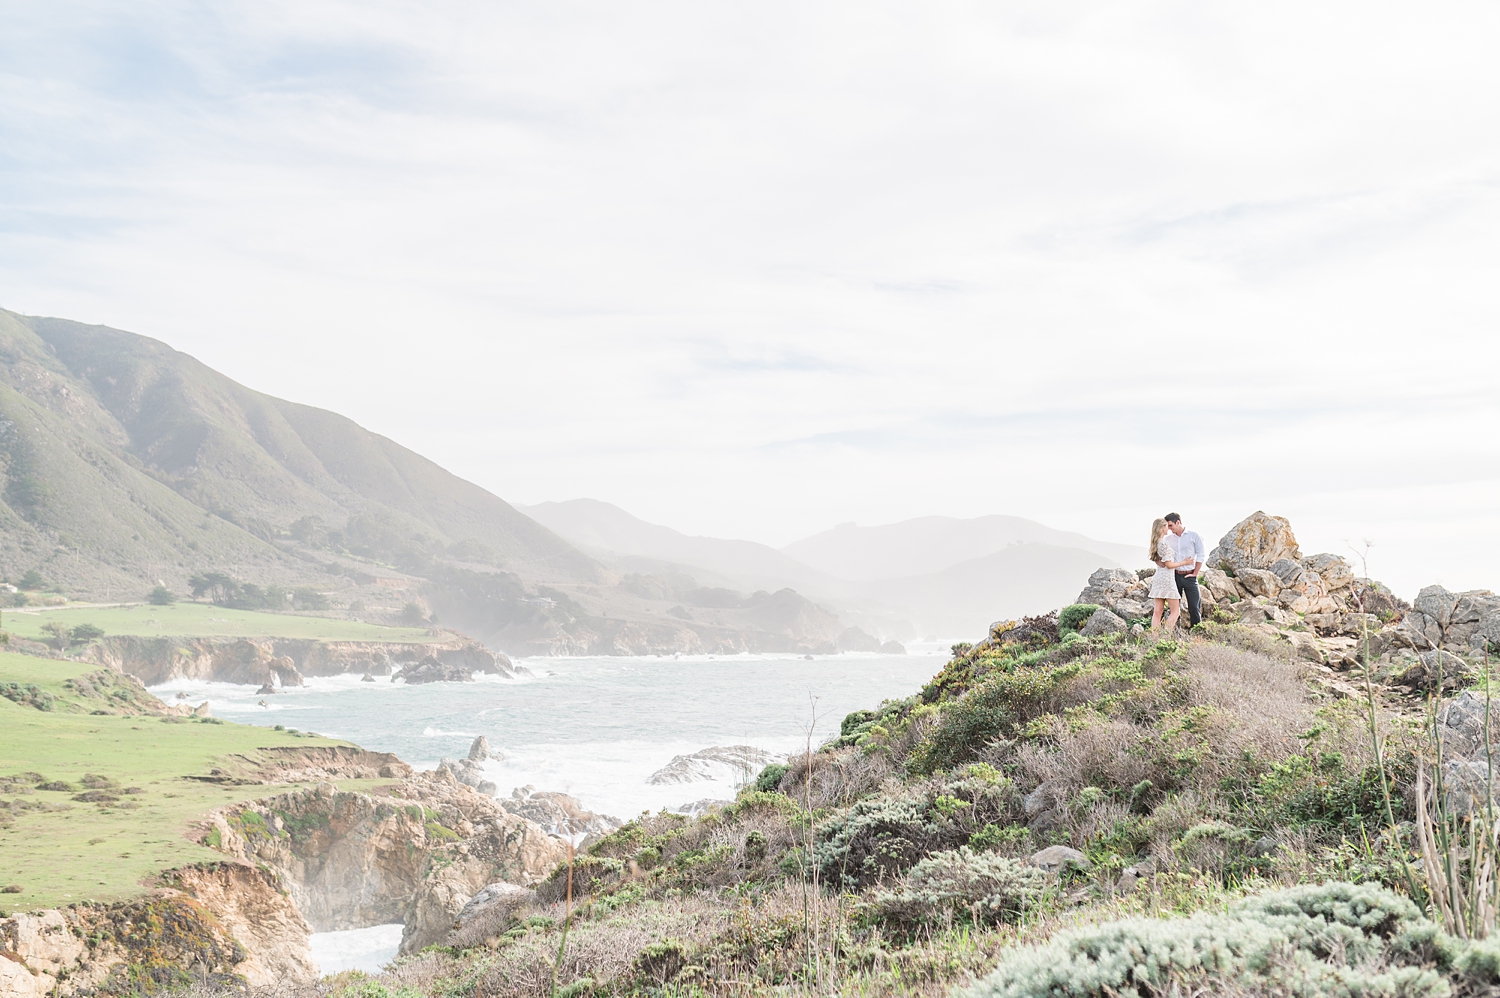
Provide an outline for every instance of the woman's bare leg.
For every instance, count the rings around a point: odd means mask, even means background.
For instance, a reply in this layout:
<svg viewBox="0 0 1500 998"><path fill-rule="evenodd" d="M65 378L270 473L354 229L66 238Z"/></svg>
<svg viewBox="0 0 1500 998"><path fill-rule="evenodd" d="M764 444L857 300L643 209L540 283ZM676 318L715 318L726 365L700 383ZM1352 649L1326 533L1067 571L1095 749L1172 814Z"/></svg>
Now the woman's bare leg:
<svg viewBox="0 0 1500 998"><path fill-rule="evenodd" d="M1154 599L1154 608L1151 623L1151 630L1155 631L1160 628L1165 599L1159 597Z"/></svg>
<svg viewBox="0 0 1500 998"><path fill-rule="evenodd" d="M1181 601L1177 598L1166 601L1170 603L1170 614L1164 628L1169 631L1174 630L1178 621L1180 614Z"/></svg>

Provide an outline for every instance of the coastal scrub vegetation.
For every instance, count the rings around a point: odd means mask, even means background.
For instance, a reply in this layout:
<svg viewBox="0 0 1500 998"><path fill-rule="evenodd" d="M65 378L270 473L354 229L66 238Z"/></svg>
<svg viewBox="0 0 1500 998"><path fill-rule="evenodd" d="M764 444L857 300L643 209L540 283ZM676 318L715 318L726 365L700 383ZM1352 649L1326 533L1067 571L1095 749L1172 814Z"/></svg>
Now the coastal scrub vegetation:
<svg viewBox="0 0 1500 998"><path fill-rule="evenodd" d="M695 819L673 813L645 814L585 847L537 889L535 898L372 976L345 973L316 987L339 998L385 995L948 994L977 997L1162 993L1424 995L1480 993L1500 983L1500 949L1475 918L1495 881L1478 867L1483 808L1429 814L1422 792L1434 723L1418 701L1374 691L1365 699L1312 683L1311 667L1247 628L1218 623L1184 638L1079 634L1076 612L1013 627L1008 640L956 647L953 658L917 695L849 714L822 745L763 771L729 804ZM1423 875L1424 848L1437 872Z"/></svg>
<svg viewBox="0 0 1500 998"><path fill-rule="evenodd" d="M445 941L369 975L351 972L280 992L343 998L772 994L1015 996L1201 993L1244 995L1457 995L1486 993L1500 985L1500 937L1493 936L1500 821L1464 776L1490 760L1447 766L1438 705L1355 672L1335 686L1290 647L1241 624L1207 622L1188 636L1079 633L1080 611L1014 623L979 646L963 645L919 693L848 714L823 742L749 779L734 801L694 818L675 813L645 814L585 844L533 893L463 925ZM1470 670L1470 703L1487 704L1487 667Z"/></svg>

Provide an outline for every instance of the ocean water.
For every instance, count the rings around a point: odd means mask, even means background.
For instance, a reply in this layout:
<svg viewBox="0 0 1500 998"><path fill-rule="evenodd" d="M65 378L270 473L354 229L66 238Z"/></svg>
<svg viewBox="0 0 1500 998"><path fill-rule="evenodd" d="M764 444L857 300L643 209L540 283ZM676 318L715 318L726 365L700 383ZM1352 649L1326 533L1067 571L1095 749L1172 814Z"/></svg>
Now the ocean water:
<svg viewBox="0 0 1500 998"><path fill-rule="evenodd" d="M696 800L732 798L736 776L724 771L717 780L665 786L650 785L646 779L677 756L713 746L745 744L780 755L796 751L830 737L848 712L914 693L942 666L946 649L919 648L906 655L850 654L809 659L788 655L539 658L519 660L535 678L508 679L479 675L474 683L440 683L409 686L382 676L367 684L356 675L316 678L272 695L258 696L254 686L178 681L152 688L158 696L172 701L180 691L196 704L207 698L216 716L242 723L293 728L349 740L371 750L394 752L420 770L434 767L441 757L462 758L480 733L505 759L484 766L503 796L522 786L574 794L589 809L624 819L646 810L677 807Z"/></svg>
<svg viewBox="0 0 1500 998"><path fill-rule="evenodd" d="M573 794L590 810L621 818L701 800L731 798L742 775L721 771L717 779L659 787L646 780L676 756L715 746L748 744L782 756L835 735L846 713L916 692L946 661L947 647L916 645L908 655L851 654L806 658L788 655L536 658L517 661L535 675L515 680L481 675L472 683L441 683L410 686L383 677L366 684L356 675L308 679L306 684L261 697L254 686L178 681L151 688L156 695L171 702L182 691L194 705L208 699L215 715L236 722L293 728L345 739L372 750L393 752L420 770L434 767L441 757L462 758L478 734L505 757L484 767L503 797L522 786ZM343 969L375 970L395 956L401 926L375 926L313 936L314 957L327 975Z"/></svg>

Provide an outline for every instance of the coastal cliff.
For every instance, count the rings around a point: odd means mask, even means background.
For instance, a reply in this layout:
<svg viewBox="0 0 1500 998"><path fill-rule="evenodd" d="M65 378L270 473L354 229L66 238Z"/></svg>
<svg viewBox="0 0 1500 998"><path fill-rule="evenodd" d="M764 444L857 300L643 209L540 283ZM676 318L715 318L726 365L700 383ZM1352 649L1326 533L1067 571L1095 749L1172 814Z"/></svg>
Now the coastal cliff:
<svg viewBox="0 0 1500 998"><path fill-rule="evenodd" d="M309 927L288 896L278 889L273 875L249 865L222 863L168 871L146 897L108 905L79 905L11 916L0 921L0 995L28 998L61 995L149 991L194 983L261 986L311 982L318 977L308 946Z"/></svg>
<svg viewBox="0 0 1500 998"><path fill-rule="evenodd" d="M283 638L204 638L109 636L89 646L89 658L118 672L133 675L149 686L181 679L260 685L300 685L304 677L362 673L385 676L431 656L443 665L503 676L515 675L510 659L463 635L455 634L427 643L321 641Z"/></svg>
<svg viewBox="0 0 1500 998"><path fill-rule="evenodd" d="M404 921L402 952L413 952L442 938L465 903L486 886L500 881L529 886L545 878L567 855L566 843L530 820L507 812L495 799L460 784L443 770L401 781L372 794L338 791L331 782L214 812L203 836L204 843L242 862L261 864L274 872L299 911L318 932Z"/></svg>

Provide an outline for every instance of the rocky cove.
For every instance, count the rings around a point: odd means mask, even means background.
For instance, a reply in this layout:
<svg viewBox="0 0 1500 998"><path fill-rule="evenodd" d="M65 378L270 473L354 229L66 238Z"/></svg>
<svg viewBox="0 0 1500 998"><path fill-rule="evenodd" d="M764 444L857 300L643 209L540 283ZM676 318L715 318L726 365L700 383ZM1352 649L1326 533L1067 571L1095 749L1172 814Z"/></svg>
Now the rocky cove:
<svg viewBox="0 0 1500 998"><path fill-rule="evenodd" d="M253 803L216 809L184 834L220 853L213 885L199 872L166 871L151 882L141 902L67 907L20 915L10 927L12 967L29 968L25 993L73 993L142 974L148 961L162 962L154 973L241 977L253 984L309 979L308 933L402 923L404 952L440 940L466 902L499 883L523 892L565 857L569 836L587 845L620 824L555 788L568 782L545 773L517 777L502 790L484 784L511 772L481 738L424 738L419 720L400 754L435 768L421 776L394 754L343 746L311 746L222 756L193 779L233 787L263 786L265 795ZM777 735L778 759L795 744L806 694L793 690L786 698L757 702L811 668L799 655L772 660L611 660L555 662L561 674L524 682L504 682L494 673L475 683L360 683L357 672L303 676L304 686L283 685L276 697L252 697L290 708L315 699L347 714L350 704L369 702L372 728L355 732L357 741L383 745L377 730L411 729L392 705L451 704L458 720L497 700L506 705L499 730L507 748L560 725L629 741L618 704L631 704L627 719L671 692L713 696L686 701L677 740L642 755L637 780L666 806L689 805L695 813L721 805L732 789L703 790L705 778L740 783L774 756L757 747L703 748L730 743L714 722L733 701L752 729L771 732L770 718L791 714L794 722ZM871 677L885 671L882 661L837 656L815 666L844 683L829 700L837 710L864 702ZM919 654L889 658L904 670L875 689L911 689L932 669ZM218 716L237 716L222 700L226 682L182 678L154 691L163 697L201 682ZM256 936L241 928L230 891L256 892L257 919L275 932ZM277 646L250 651L219 641L219 668L250 660L267 666ZM164 705L130 676L102 666L93 676L116 678L166 717L189 709ZM96 945L57 951L43 939L46 926ZM575 754L557 758L557 775L595 768ZM558 713L559 705L597 703L600 714ZM266 673L242 672L236 689L253 691ZM235 871L264 873L270 895ZM262 711L249 715L264 725L293 715ZM329 729L321 715L298 723ZM322 788L296 789L287 784L325 782ZM659 726L648 714L631 723ZM355 790L347 781L379 781ZM424 754L438 749L451 760Z"/></svg>
<svg viewBox="0 0 1500 998"><path fill-rule="evenodd" d="M325 777L315 788L289 791L209 813L189 834L224 856L224 861L163 871L138 900L105 905L81 904L0 918L0 995L35 996L128 990L210 980L265 986L315 981L318 971L308 952L311 932L403 921L402 953L414 952L445 937L462 907L489 884L533 885L568 858L567 841L506 808L506 803L544 817L552 800L501 802L460 783L446 769L413 776L410 767L390 756L353 749L282 752L268 760L227 760L204 780L267 783ZM378 777L399 778L369 793L340 791L333 780Z"/></svg>

